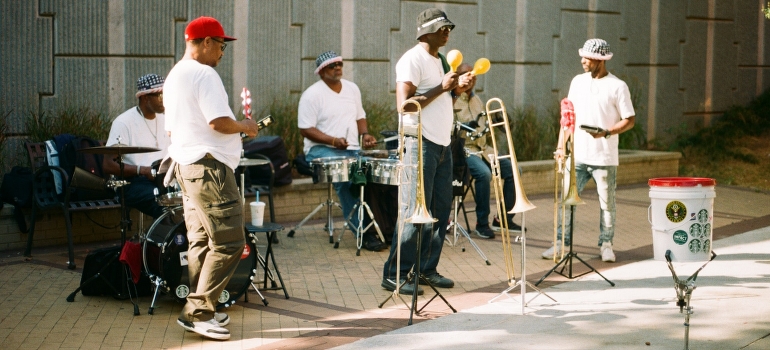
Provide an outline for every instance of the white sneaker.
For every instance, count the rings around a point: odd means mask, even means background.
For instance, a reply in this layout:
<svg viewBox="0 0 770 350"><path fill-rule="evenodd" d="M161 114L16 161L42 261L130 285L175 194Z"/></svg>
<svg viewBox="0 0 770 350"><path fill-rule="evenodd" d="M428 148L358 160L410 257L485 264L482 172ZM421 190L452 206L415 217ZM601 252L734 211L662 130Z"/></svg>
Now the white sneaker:
<svg viewBox="0 0 770 350"><path fill-rule="evenodd" d="M557 241L554 245L547 250L543 252L541 256L542 256L543 259L553 259L555 254L559 253L560 254L562 249L562 245L561 241Z"/></svg>
<svg viewBox="0 0 770 350"><path fill-rule="evenodd" d="M230 322L230 320L229 316L225 313L216 313L215 311L214 318L219 326L222 327L227 326Z"/></svg>
<svg viewBox="0 0 770 350"><path fill-rule="evenodd" d="M176 322L186 330L192 331L201 335L212 339L221 340L228 340L230 337L230 333L228 329L219 326L215 319L211 319L207 321L191 322L178 319Z"/></svg>
<svg viewBox="0 0 770 350"><path fill-rule="evenodd" d="M616 257L612 249L612 242L608 242L604 241L600 249L602 260L602 261L607 262L614 262L616 261Z"/></svg>

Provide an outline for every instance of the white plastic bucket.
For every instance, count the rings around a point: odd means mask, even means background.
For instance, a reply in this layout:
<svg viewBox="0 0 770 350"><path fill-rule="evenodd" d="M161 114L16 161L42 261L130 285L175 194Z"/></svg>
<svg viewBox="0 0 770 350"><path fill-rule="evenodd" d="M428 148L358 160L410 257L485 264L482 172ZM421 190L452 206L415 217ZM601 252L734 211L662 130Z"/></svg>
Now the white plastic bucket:
<svg viewBox="0 0 770 350"><path fill-rule="evenodd" d="M651 204L648 208L648 220L652 226L654 260L665 260L666 250L671 250L671 260L675 262L687 262L708 261L711 256L711 247L713 227L713 203L715 196L715 180L710 178L669 177L649 179Z"/></svg>

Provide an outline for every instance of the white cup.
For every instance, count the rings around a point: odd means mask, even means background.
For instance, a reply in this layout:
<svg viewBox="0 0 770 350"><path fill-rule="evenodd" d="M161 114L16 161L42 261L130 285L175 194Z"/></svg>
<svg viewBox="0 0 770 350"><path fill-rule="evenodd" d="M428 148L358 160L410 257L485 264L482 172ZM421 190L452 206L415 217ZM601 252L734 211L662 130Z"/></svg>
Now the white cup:
<svg viewBox="0 0 770 350"><path fill-rule="evenodd" d="M257 226L262 226L263 222L265 207L265 202L250 202L251 217L251 221L252 225Z"/></svg>

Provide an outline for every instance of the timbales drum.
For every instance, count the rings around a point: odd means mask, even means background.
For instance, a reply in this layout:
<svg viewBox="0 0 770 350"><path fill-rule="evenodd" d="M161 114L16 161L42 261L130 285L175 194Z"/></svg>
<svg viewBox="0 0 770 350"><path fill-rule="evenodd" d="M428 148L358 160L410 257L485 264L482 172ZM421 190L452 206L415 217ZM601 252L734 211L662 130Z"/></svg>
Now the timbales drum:
<svg viewBox="0 0 770 350"><path fill-rule="evenodd" d="M324 157L315 159L310 162L313 169L314 175L313 177L314 183L332 183L345 182L349 181L349 175L351 164L357 160L352 157L337 156L335 157Z"/></svg>
<svg viewBox="0 0 770 350"><path fill-rule="evenodd" d="M386 185L399 185L400 183L398 173L402 165L400 161L396 159L367 159L366 162L371 182Z"/></svg>

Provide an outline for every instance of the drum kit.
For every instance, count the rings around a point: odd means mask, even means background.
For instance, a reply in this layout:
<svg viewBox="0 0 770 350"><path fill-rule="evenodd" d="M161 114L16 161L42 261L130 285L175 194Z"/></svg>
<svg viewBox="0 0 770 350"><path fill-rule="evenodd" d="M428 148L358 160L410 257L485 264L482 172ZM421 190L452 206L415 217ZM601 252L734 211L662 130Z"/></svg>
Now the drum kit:
<svg viewBox="0 0 770 350"><path fill-rule="evenodd" d="M188 246L186 225L180 209L182 209L182 193L179 187L162 188L162 194L156 189L156 203L166 208L165 213L155 220L146 232L139 235L142 252L142 271L149 277L154 290L153 298L148 313L153 314L159 292L171 295L179 302L184 302L194 286L190 286L187 268L187 252ZM256 247L256 236L247 233L246 244L236 271L218 299L219 307L228 307L246 293L254 278L258 263L265 264ZM94 147L79 150L83 153L111 155L117 155L116 160L120 167L121 180L111 179L106 183L109 188L122 190L129 182L122 180L124 171L123 155L127 154L157 152L157 148L122 145L118 139L118 145ZM121 192L121 246L125 247L127 230L130 224L122 194ZM260 159L244 159L238 164L242 166L263 165L268 161ZM70 296L74 301L74 295L95 278L82 283ZM134 303L134 314L139 315L137 303ZM267 305L265 298L257 291L262 297L263 304ZM162 174L157 174L156 178L163 178ZM128 288L117 288L117 290L125 290Z"/></svg>
<svg viewBox="0 0 770 350"><path fill-rule="evenodd" d="M364 184L368 182L385 185L399 185L399 173L401 166L395 150L361 150L356 157L341 156L317 158L311 161L314 183L328 183L326 201L322 202L288 233L288 237L293 237L294 233L325 206L327 210L325 230L329 231L329 243L334 243L334 248L338 248L343 234L340 234L336 244L334 240L334 226L332 214L332 208L336 206L342 210L341 204L333 200L332 191L334 183L349 182L356 184ZM359 223L355 229L357 233L357 255L360 255L363 233L374 226L381 240L386 241L377 223L371 210L364 200L363 190L365 186L360 186L359 200L349 214L344 225L352 225L350 221L354 215L358 215ZM367 226L363 227L364 210L372 220ZM365 175L365 180L360 180L361 174Z"/></svg>

